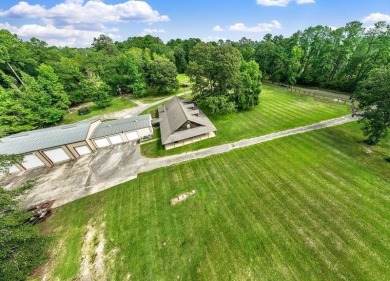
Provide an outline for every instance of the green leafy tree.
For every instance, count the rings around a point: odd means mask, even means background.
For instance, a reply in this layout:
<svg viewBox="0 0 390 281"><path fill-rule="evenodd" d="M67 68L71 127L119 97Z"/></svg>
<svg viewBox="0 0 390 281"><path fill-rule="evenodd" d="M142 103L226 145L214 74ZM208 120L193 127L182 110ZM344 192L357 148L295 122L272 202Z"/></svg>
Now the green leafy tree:
<svg viewBox="0 0 390 281"><path fill-rule="evenodd" d="M206 105L213 115L214 114L227 114L232 113L236 111L236 106L235 104L229 97L225 96L209 96L204 101L200 101L205 105Z"/></svg>
<svg viewBox="0 0 390 281"><path fill-rule="evenodd" d="M58 76L59 81L63 86L64 90L67 94L72 105L73 104L78 104L84 102L88 98L87 94L82 91L81 83L86 77L81 70L82 67L80 62L75 58L62 57L59 61L52 64L53 69Z"/></svg>
<svg viewBox="0 0 390 281"><path fill-rule="evenodd" d="M190 63L187 72L192 82L194 82L193 90L195 99L199 100L203 100L209 96L218 96L231 95L233 91L238 89L240 85L240 76L241 56L238 50L229 45L215 46L209 43L200 43L193 48L190 57Z"/></svg>
<svg viewBox="0 0 390 281"><path fill-rule="evenodd" d="M64 110L68 109L70 102L68 97L64 90L62 85L59 81L58 77L51 66L43 64L41 64L38 69L38 77L37 81L40 87L46 94L50 96L51 100L51 105L55 107L56 109L60 109Z"/></svg>
<svg viewBox="0 0 390 281"><path fill-rule="evenodd" d="M111 89L110 88L104 81L102 81L100 77L92 73L91 73L89 78L84 80L82 84L83 84L83 88L90 96L93 102L99 107L105 108L110 105L112 100L112 96L109 93Z"/></svg>
<svg viewBox="0 0 390 281"><path fill-rule="evenodd" d="M199 43L192 49L190 57L190 63L187 72L191 80L194 84L193 89L194 100L204 104L214 113L231 113L236 106L235 100L241 88L241 74L240 70L242 59L240 52L232 46L228 44L218 46L208 43Z"/></svg>
<svg viewBox="0 0 390 281"><path fill-rule="evenodd" d="M112 56L116 54L117 54L117 48L113 41L109 36L102 34L95 38L94 37L93 42L92 44L93 48L97 51L100 51L105 53L108 55Z"/></svg>
<svg viewBox="0 0 390 281"><path fill-rule="evenodd" d="M149 63L147 73L148 80L151 87L155 87L159 93L163 94L167 94L173 91L178 89L177 70L175 64L170 61L166 59L159 58Z"/></svg>
<svg viewBox="0 0 390 281"><path fill-rule="evenodd" d="M186 55L184 49L181 47L176 47L174 50L175 63L178 71L179 73L183 73L186 71L187 67L187 63L185 55Z"/></svg>
<svg viewBox="0 0 390 281"><path fill-rule="evenodd" d="M247 109L255 106L259 104L260 99L261 87L261 73L258 65L254 60L242 63L241 68L241 88L236 97L236 105L238 109Z"/></svg>
<svg viewBox="0 0 390 281"><path fill-rule="evenodd" d="M302 49L298 46L294 46L291 51L289 56L287 60L287 65L286 70L287 68L286 75L286 81L288 85L294 85L296 84L299 71L301 64L300 65L300 60L303 54Z"/></svg>
<svg viewBox="0 0 390 281"><path fill-rule="evenodd" d="M39 235L36 226L24 223L29 216L29 214L20 210L11 193L6 191L0 187L0 280L26 280L33 269L47 261L48 239Z"/></svg>
<svg viewBox="0 0 390 281"><path fill-rule="evenodd" d="M9 170L14 164L22 162L23 156L19 155L12 155L0 154L0 174L5 174L9 172Z"/></svg>
<svg viewBox="0 0 390 281"><path fill-rule="evenodd" d="M23 105L22 100L21 93L14 89L5 89L0 86L0 131L6 134L15 133L26 130L30 130L34 128L34 124L32 124L29 120L32 114L31 110L30 110Z"/></svg>
<svg viewBox="0 0 390 281"><path fill-rule="evenodd" d="M351 98L358 103L358 107L353 111L363 111L362 115L363 131L368 138L368 142L371 144L376 144L383 138L386 136L390 127L390 67L387 66L371 70L366 80L360 82L355 92Z"/></svg>
<svg viewBox="0 0 390 281"><path fill-rule="evenodd" d="M122 55L118 57L120 69L121 76L122 74L124 78L124 86L132 92L133 96L137 97L141 97L146 94L147 86L145 76L142 67L144 64L142 54L142 50L140 49L134 48L128 51Z"/></svg>

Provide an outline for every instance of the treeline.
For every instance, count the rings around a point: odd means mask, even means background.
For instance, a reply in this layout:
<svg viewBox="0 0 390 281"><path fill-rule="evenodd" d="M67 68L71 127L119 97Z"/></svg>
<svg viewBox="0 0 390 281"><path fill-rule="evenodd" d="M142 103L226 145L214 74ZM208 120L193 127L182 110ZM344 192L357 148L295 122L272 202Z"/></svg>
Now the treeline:
<svg viewBox="0 0 390 281"><path fill-rule="evenodd" d="M61 121L69 106L92 100L101 107L109 105L112 96L128 93L138 97L153 93L167 94L178 88L177 73L189 73L193 81L199 80L193 89L198 92L197 97L207 99L208 91L213 88L213 95L219 97L208 99L209 103L217 112L222 107L226 107L226 111L249 107L258 103L257 94L259 85L251 82L262 75L263 79L292 85L297 84L327 88L351 93L355 91L359 82L365 80L371 70L389 65L390 41L390 26L381 21L371 28L364 28L361 22L352 22L343 27L335 29L324 26L311 27L303 31L298 31L289 37L265 35L261 42L243 38L237 42L228 40L208 43L216 49L198 44L202 41L196 38L171 40L165 44L160 38L148 35L143 37L132 37L122 42L113 42L110 37L102 35L94 39L90 48L49 47L45 42L35 38L25 42L5 30L0 30L0 130L7 134L52 125ZM221 56L226 56L237 66L233 67L233 76L224 71L230 64L225 62ZM255 62L259 65L262 73L255 72ZM213 56L213 51L220 57L218 63ZM204 85L205 78L211 85ZM210 71L203 69L206 64ZM203 57L201 48L206 52ZM235 80L224 81L233 77Z"/></svg>
<svg viewBox="0 0 390 281"><path fill-rule="evenodd" d="M75 105L88 101L93 101L99 106L104 107L108 106L113 96L123 94L131 94L138 97L153 93L164 94L172 92L178 88L177 73L174 56L174 50L162 42L159 38L150 36L130 38L123 42L113 42L108 36L102 35L94 39L91 48L67 48L49 47L45 42L35 38L25 42L5 30L0 30L0 133L9 134L54 125L61 121L71 105Z"/></svg>
<svg viewBox="0 0 390 281"><path fill-rule="evenodd" d="M260 43L240 42L237 45L247 57L253 57L261 65L264 78L292 85L297 84L320 87L352 93L356 90L358 82L365 80L372 69L390 65L390 26L384 22L377 23L374 27L366 29L361 22L354 22L348 23L345 27L335 29L324 26L311 27L303 31L298 31L288 38L267 34Z"/></svg>

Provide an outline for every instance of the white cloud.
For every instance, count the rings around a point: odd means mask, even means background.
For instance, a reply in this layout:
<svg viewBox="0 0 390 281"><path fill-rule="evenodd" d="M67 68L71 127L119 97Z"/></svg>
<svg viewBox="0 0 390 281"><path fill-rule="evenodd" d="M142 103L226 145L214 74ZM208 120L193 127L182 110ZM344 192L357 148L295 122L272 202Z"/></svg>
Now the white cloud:
<svg viewBox="0 0 390 281"><path fill-rule="evenodd" d="M388 15L380 13L371 13L371 14L363 18L362 21L365 23L375 23L381 21L385 21L390 22L390 15Z"/></svg>
<svg viewBox="0 0 390 281"><path fill-rule="evenodd" d="M169 21L169 17L165 15L160 15L158 11L152 9L150 5L144 1L122 0L126 2L115 4L106 4L101 0L63 0L65 1L48 8L42 5L31 5L27 2L23 1L13 6L7 10L0 10L0 18L22 18L35 19L42 23L26 24L18 27L9 25L8 23L0 25L1 27L19 35L22 39L27 39L33 36L46 41L49 45L70 46L86 46L90 45L93 39L103 33L108 35L114 39L120 37L114 33L120 32L117 28L108 28L107 25L113 25L119 23L132 21L151 24L157 22L164 22ZM115 34L109 35L110 32Z"/></svg>
<svg viewBox="0 0 390 281"><path fill-rule="evenodd" d="M147 28L146 30L145 28L141 34L141 36L144 36L148 34L159 33L165 33L167 32L163 29L149 29Z"/></svg>
<svg viewBox="0 0 390 281"><path fill-rule="evenodd" d="M45 25L33 24L27 24L20 27L13 26L6 22L5 24L0 24L0 29L6 29L13 33L17 34L23 38L28 38L35 37L45 41L50 45L61 46L79 47L84 46L90 46L92 42L94 37L98 37L100 34L104 33L114 39L119 39L119 35L104 32L101 30L93 31L95 30L82 30L78 29L71 25L59 28L53 25L49 24Z"/></svg>
<svg viewBox="0 0 390 281"><path fill-rule="evenodd" d="M257 0L257 4L265 6L279 6L284 7L288 5L291 0Z"/></svg>
<svg viewBox="0 0 390 281"><path fill-rule="evenodd" d="M315 3L315 0L296 0L296 2L298 5L307 4Z"/></svg>
<svg viewBox="0 0 390 281"><path fill-rule="evenodd" d="M256 1L258 5L269 6L273 6L286 7L291 2L295 2L299 5L306 4L315 3L315 0L256 0Z"/></svg>
<svg viewBox="0 0 390 281"><path fill-rule="evenodd" d="M220 26L218 25L213 27L213 31L220 32L224 31L224 29Z"/></svg>
<svg viewBox="0 0 390 281"><path fill-rule="evenodd" d="M282 28L281 24L277 21L275 20L270 21L272 22L266 23L260 23L255 26L251 27L246 26L244 23L237 23L233 25L232 24L229 28L230 31L249 32L253 33L270 32L273 30Z"/></svg>
<svg viewBox="0 0 390 281"><path fill-rule="evenodd" d="M51 19L58 24L95 23L110 23L124 21L131 21L158 22L169 21L169 17L165 15L160 15L158 11L152 9L152 7L147 3L143 1L128 1L117 4L106 4L102 1L98 0L87 0L86 2L82 0L66 0L64 2L47 9L43 6L39 5L31 5L26 2L20 2L8 10L0 12L0 17L27 18L38 18Z"/></svg>

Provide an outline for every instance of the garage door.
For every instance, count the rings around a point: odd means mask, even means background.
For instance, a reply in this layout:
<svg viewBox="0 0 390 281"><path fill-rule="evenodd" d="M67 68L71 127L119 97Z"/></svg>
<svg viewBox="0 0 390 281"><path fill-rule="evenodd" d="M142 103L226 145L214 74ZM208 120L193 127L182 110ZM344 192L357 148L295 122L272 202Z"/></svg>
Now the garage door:
<svg viewBox="0 0 390 281"><path fill-rule="evenodd" d="M14 165L12 165L9 169L9 173L17 173L21 171L19 168Z"/></svg>
<svg viewBox="0 0 390 281"><path fill-rule="evenodd" d="M151 135L150 129L148 128L145 128L137 130L138 134L140 138L146 137Z"/></svg>
<svg viewBox="0 0 390 281"><path fill-rule="evenodd" d="M41 160L34 154L29 154L24 156L22 165L27 169L30 169L38 167L45 166L45 165L42 160Z"/></svg>
<svg viewBox="0 0 390 281"><path fill-rule="evenodd" d="M106 147L110 145L110 141L109 143L108 139L104 138L100 139L95 139L94 141L97 147L102 148L102 147Z"/></svg>
<svg viewBox="0 0 390 281"><path fill-rule="evenodd" d="M126 136L130 142L131 141L138 140L139 138L139 137L137 133L138 132L129 132L125 134L127 135Z"/></svg>
<svg viewBox="0 0 390 281"><path fill-rule="evenodd" d="M53 163L57 163L72 159L69 156L62 148L55 148L57 149L53 149L44 151L44 153Z"/></svg>
<svg viewBox="0 0 390 281"><path fill-rule="evenodd" d="M111 143L114 144L124 143L123 142L123 140L121 136L119 135L113 135L115 136L110 136L109 138Z"/></svg>
<svg viewBox="0 0 390 281"><path fill-rule="evenodd" d="M90 148L86 145L82 146L80 146L75 148L76 151L80 156L90 154L92 152Z"/></svg>

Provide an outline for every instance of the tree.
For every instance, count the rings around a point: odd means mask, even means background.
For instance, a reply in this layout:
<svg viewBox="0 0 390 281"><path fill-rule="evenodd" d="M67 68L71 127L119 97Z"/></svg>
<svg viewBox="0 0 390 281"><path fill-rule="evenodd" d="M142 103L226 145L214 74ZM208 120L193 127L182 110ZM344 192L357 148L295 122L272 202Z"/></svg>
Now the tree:
<svg viewBox="0 0 390 281"><path fill-rule="evenodd" d="M177 77L177 70L175 64L168 60L162 58L158 58L150 63L148 66L147 77L148 77L149 85L152 87L156 87L158 92L163 94L167 94L179 88Z"/></svg>
<svg viewBox="0 0 390 281"><path fill-rule="evenodd" d="M72 105L73 104L78 104L84 102L87 98L86 93L82 91L82 86L81 88L80 82L86 78L84 74L81 71L81 63L74 58L61 57L60 61L53 63L53 67L56 73L60 82L63 86L64 90L67 94Z"/></svg>
<svg viewBox="0 0 390 281"><path fill-rule="evenodd" d="M144 64L142 57L142 50L137 48L132 48L134 49L128 51L117 59L119 60L120 72L123 76L125 80L125 87L131 90L133 96L138 97L143 97L146 93L147 87L144 74L142 68Z"/></svg>
<svg viewBox="0 0 390 281"><path fill-rule="evenodd" d="M187 62L185 56L185 52L183 48L181 47L176 47L174 50L175 63L178 71L179 73L183 73L186 71L187 67Z"/></svg>
<svg viewBox="0 0 390 281"><path fill-rule="evenodd" d="M192 82L194 82L193 90L195 99L202 100L210 96L219 96L232 94L232 91L239 88L240 76L241 55L238 50L230 45L214 46L209 43L200 43L193 48L190 57L190 63L187 72Z"/></svg>
<svg viewBox="0 0 390 281"><path fill-rule="evenodd" d="M390 127L390 67L388 66L371 70L366 80L360 82L355 92L352 97L353 101L358 103L358 108L354 110L355 112L363 110L362 116L363 132L368 138L368 143L373 144L377 143L386 136Z"/></svg>
<svg viewBox="0 0 390 281"><path fill-rule="evenodd" d="M32 270L47 260L48 239L40 236L36 227L30 224L24 223L30 214L19 209L11 193L6 191L0 187L0 280L25 280Z"/></svg>
<svg viewBox="0 0 390 281"><path fill-rule="evenodd" d="M84 80L82 84L83 86L84 91L86 91L90 96L93 102L99 107L105 107L109 106L112 100L112 98L109 93L110 91L110 87L103 81L101 79L98 75L91 73L89 76L89 78Z"/></svg>
<svg viewBox="0 0 390 281"><path fill-rule="evenodd" d="M241 83L241 75L240 70L242 59L240 52L232 46L227 44L218 46L213 45L209 43L198 43L192 50L190 56L190 63L187 72L190 77L190 81L194 83L193 90L194 99L208 107L214 113L228 113L236 109L235 99L240 91Z"/></svg>
<svg viewBox="0 0 390 281"><path fill-rule="evenodd" d="M302 51L300 47L296 46L294 46L291 51L289 56L287 60L287 68L286 75L287 81L286 81L288 85L295 85L296 83L296 79L298 75L300 66L300 60L302 56Z"/></svg>
<svg viewBox="0 0 390 281"><path fill-rule="evenodd" d="M117 48L114 44L112 39L109 36L102 34L97 38L94 38L93 41L92 45L95 50L98 51L102 51L111 56L111 55L115 55L117 52Z"/></svg>
<svg viewBox="0 0 390 281"><path fill-rule="evenodd" d="M241 88L237 95L236 100L236 105L238 109L247 109L255 106L259 104L259 98L261 90L261 73L259 70L259 66L256 62L252 60L253 61L242 63L241 68Z"/></svg>
<svg viewBox="0 0 390 281"><path fill-rule="evenodd" d="M22 161L23 157L24 156L18 155L10 155L0 154L0 174L8 173L11 166L12 166L17 163L19 163Z"/></svg>
<svg viewBox="0 0 390 281"><path fill-rule="evenodd" d="M36 127L35 123L31 121L31 116L37 116L37 113L34 113L23 105L22 97L20 92L14 89L5 89L0 87L0 131L6 134L15 133L26 130L30 130Z"/></svg>
<svg viewBox="0 0 390 281"><path fill-rule="evenodd" d="M38 69L38 77L37 81L40 87L46 94L50 96L51 100L51 105L58 109L66 110L69 106L70 102L68 97L64 90L62 85L59 81L58 77L51 66L43 64L41 64Z"/></svg>

